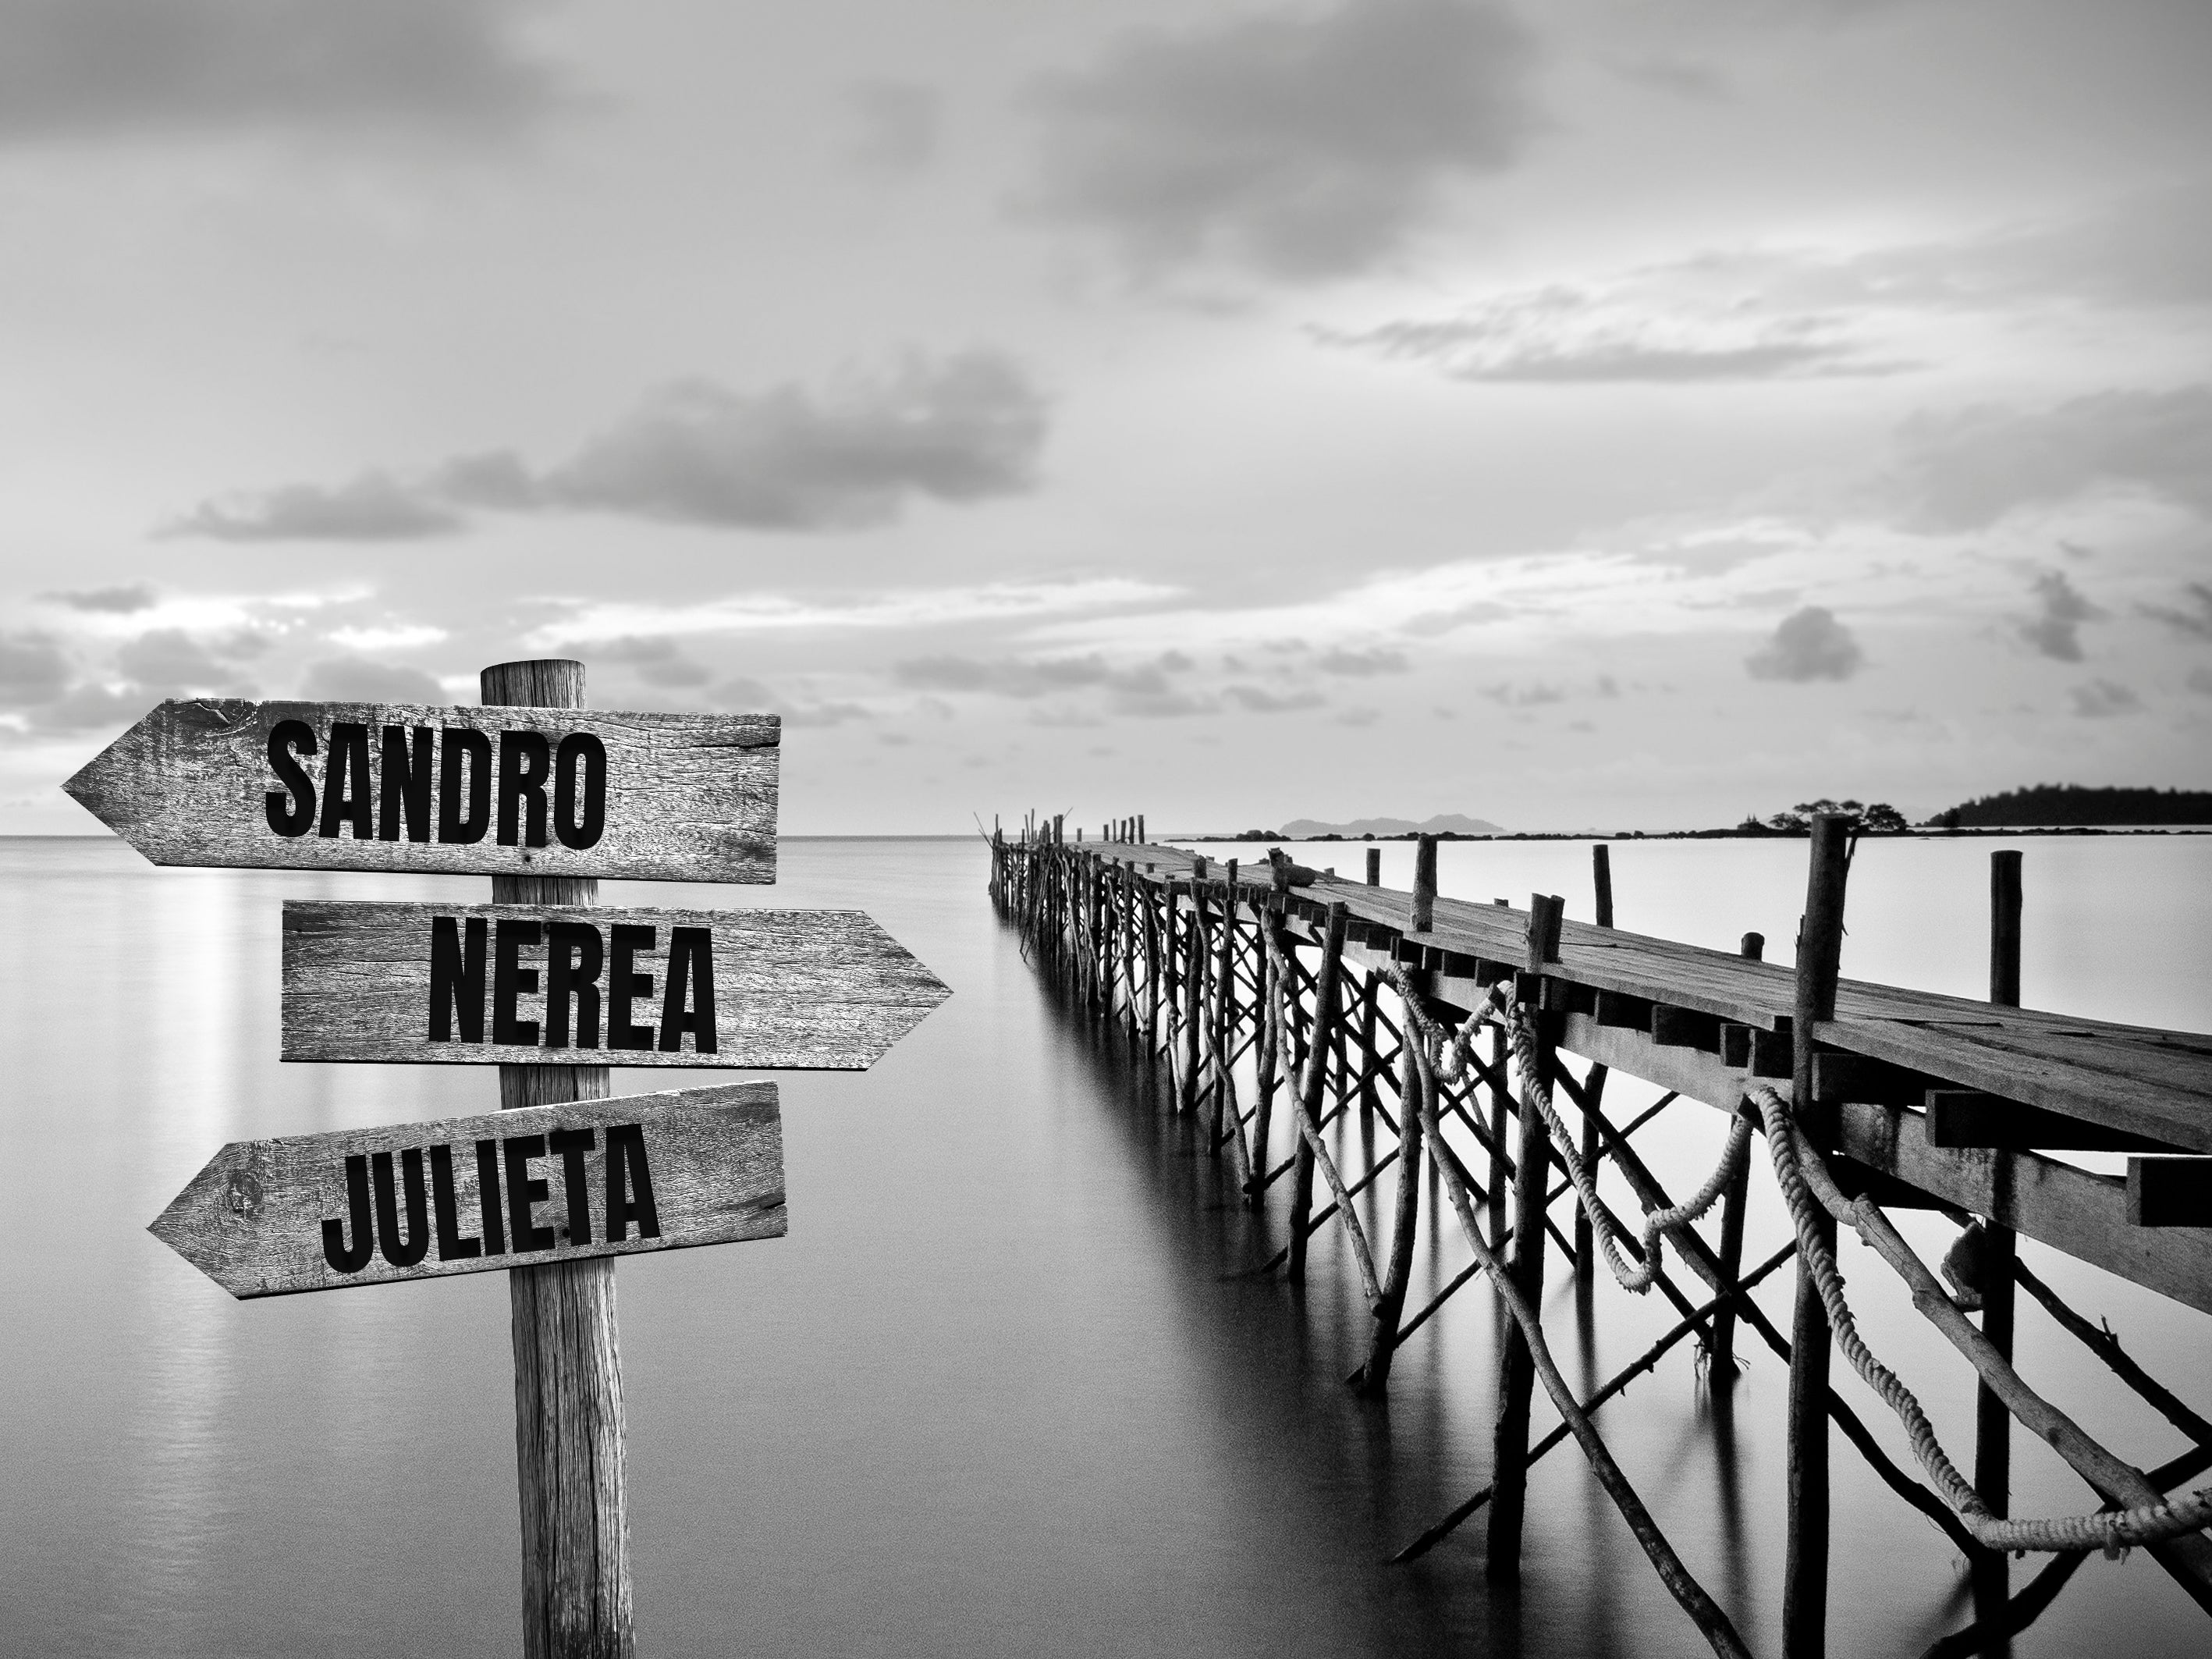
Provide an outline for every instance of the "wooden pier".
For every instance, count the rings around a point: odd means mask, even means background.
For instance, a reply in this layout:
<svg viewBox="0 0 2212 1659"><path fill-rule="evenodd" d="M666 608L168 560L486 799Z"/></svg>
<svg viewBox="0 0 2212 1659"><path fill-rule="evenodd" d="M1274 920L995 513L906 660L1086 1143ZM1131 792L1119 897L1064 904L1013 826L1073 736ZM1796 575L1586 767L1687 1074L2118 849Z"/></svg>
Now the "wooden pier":
<svg viewBox="0 0 2212 1659"><path fill-rule="evenodd" d="M1597 925L1565 922L1559 896L1483 906L1437 895L1434 840L1420 841L1412 893L1381 888L1371 848L1364 883L1263 858L1254 868L1146 842L1139 817L1085 845L1054 819L991 835L991 896L1037 965L1163 1070L1173 1109L1195 1116L1227 1177L1256 1211L1277 1180L1291 1181L1286 1238L1264 1269L1302 1282L1313 1235L1340 1226L1374 1322L1366 1359L1347 1381L1364 1394L1387 1389L1394 1352L1474 1277L1487 1275L1508 1322L1499 1361L1493 1480L1400 1552L1408 1560L1486 1509L1489 1577L1517 1577L1528 1464L1571 1437L1677 1601L1717 1653L1748 1654L1746 1639L1683 1564L1607 1451L1595 1420L1604 1403L1670 1349L1693 1338L1723 1387L1747 1335L1789 1364L1789 1510L1781 1653L1809 1659L1826 1651L1830 1423L1897 1495L1953 1540L1972 1569L1974 1620L1929 1651L2002 1654L2089 1556L2144 1547L2200 1607L2212 1613L2212 1491L2176 1491L2212 1467L2212 1425L2142 1370L2108 1331L2066 1304L2014 1255L2022 1235L2201 1311L2212 1312L2212 1037L2078 1019L2018 1008L2021 854L1999 851L1991 864L1990 1000L1979 1002L1838 978L1850 822L1823 817L1810 836L1807 900L1793 964L1767 963L1759 934L1731 955L1613 928L1608 848L1593 846ZM1978 1428L1971 1449L1943 1448L1911 1394L1861 1339L1833 1256L1838 1225L1854 1228L1902 1279L1915 1306L1971 1366ZM2136 1469L2035 1392L2010 1364L2015 1288L2028 1295L2191 1443L2160 1468ZM1662 1295L1680 1322L1620 1375L1577 1401L1553 1363L1540 1316L1547 1250L1558 1249L1588 1296L1600 1263L1629 1292ZM1698 1193L1677 1202L1635 1149L1637 1132L1680 1101L1728 1114L1720 1161ZM2012 1425L2063 1457L2086 1485L2079 1514L2009 1517ZM1424 1307L1406 1305L1425 1172L1446 1202L1425 1224L1460 1232L1474 1259ZM1760 1264L1743 1262L1744 1215L1754 1164L1769 1167L1791 1215L1795 1242ZM1839 1355L1900 1419L1918 1468L1900 1468L1829 1384ZM1962 1228L1939 1280L1887 1221L1894 1208L1940 1210ZM1756 1283L1794 1263L1797 1298L1786 1334L1747 1294ZM1656 1085L1658 1100L1623 1122L1613 1075ZM1357 1200L1396 1164L1387 1236ZM1540 1383L1563 1420L1532 1445L1529 1407ZM2125 1154L2125 1176L2095 1174L2051 1153ZM1328 1136L1347 1113L1384 1124L1388 1135ZM1600 1172L1635 1197L1638 1212L1618 1211L1598 1189ZM2026 1554L2031 1576L2015 1587L2008 1558Z"/></svg>

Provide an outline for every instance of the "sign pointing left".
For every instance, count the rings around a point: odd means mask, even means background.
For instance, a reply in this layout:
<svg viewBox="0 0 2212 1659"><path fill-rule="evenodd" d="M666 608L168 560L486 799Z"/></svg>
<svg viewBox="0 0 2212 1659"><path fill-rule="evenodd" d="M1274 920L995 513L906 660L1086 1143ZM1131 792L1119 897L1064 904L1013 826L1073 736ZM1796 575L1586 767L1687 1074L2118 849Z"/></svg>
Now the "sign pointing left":
<svg viewBox="0 0 2212 1659"><path fill-rule="evenodd" d="M226 1145L150 1225L149 1230L240 1299L779 1237L787 1228L776 1085L755 1083L517 1109L483 1116Z"/></svg>
<svg viewBox="0 0 2212 1659"><path fill-rule="evenodd" d="M761 884L775 880L780 720L771 715L617 713L568 708L277 702L206 698L162 702L63 786L71 795L155 864Z"/></svg>

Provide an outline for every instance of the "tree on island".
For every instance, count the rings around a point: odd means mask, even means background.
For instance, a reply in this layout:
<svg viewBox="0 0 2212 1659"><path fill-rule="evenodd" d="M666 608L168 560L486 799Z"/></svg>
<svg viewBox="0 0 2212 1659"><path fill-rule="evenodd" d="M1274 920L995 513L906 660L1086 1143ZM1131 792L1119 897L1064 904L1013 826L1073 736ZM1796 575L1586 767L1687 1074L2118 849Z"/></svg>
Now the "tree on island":
<svg viewBox="0 0 2212 1659"><path fill-rule="evenodd" d="M1902 813L1887 803L1864 805L1855 799L1835 800L1822 797L1814 801L1800 803L1788 811L1775 813L1762 824L1747 818L1741 828L1748 831L1756 828L1784 834L1809 834L1811 818L1817 815L1842 815L1855 820L1853 827L1863 833L1902 833L1911 827Z"/></svg>

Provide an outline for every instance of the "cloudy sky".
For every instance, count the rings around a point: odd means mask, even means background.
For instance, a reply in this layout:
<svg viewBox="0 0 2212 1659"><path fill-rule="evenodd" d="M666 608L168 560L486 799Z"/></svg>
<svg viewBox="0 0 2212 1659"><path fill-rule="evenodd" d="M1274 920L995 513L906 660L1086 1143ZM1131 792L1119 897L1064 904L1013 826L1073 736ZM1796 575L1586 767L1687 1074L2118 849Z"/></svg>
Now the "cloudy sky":
<svg viewBox="0 0 2212 1659"><path fill-rule="evenodd" d="M1517 828L1683 827L1846 793L1919 812L2038 780L2212 787L2212 9L2197 0L0 0L0 831L88 829L57 782L159 698L204 694L471 702L478 665L522 654L581 656L599 705L781 711L789 832L953 831L994 811L1146 812L1154 828L1246 828L1291 817L1466 811Z"/></svg>

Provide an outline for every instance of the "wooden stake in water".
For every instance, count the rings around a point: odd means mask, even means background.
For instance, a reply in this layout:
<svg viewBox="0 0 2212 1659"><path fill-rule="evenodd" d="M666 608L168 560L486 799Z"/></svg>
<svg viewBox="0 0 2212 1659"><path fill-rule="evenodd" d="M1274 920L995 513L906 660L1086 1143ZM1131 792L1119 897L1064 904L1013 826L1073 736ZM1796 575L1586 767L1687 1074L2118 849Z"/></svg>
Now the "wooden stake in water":
<svg viewBox="0 0 2212 1659"><path fill-rule="evenodd" d="M1789 1401L1788 1516L1784 1603L1784 1659L1820 1659L1824 1653L1830 1517L1827 1414L1832 1333L1812 1275L1802 1260L1797 1274ZM1813 818L1807 899L1798 940L1794 1021L1793 1098L1799 1125L1823 1147L1832 1144L1832 1135L1813 1106L1814 1024L1833 1018L1843 929L1849 817L1822 813ZM1817 1224L1830 1252L1835 1243L1835 1220L1823 1212Z"/></svg>
<svg viewBox="0 0 2212 1659"><path fill-rule="evenodd" d="M1991 854L1989 1000L1995 1005L2016 1008L2020 1002L2023 854L2018 850L1999 850ZM1982 1334L2008 1363L2013 1356L2016 1231L1992 1217L1984 1224ZM2010 1411L1984 1382L1978 1382L1975 1488L1993 1516L2008 1515ZM2008 1598L2008 1568L2002 1552L1984 1552L1972 1563L1977 1624L1997 1631ZM1996 1163L1997 1191L2008 1191L2014 1159L2012 1152L1996 1148L1989 1154ZM2008 1638L1995 1634L1981 1649L1986 1656L2009 1652Z"/></svg>
<svg viewBox="0 0 2212 1659"><path fill-rule="evenodd" d="M515 1269L509 1274L522 1553L525 1659L629 1659L634 1651L623 1407L612 1258L600 1257ZM499 664L481 672L481 699L485 705L579 708L584 701L584 666L568 659ZM607 1066L501 1065L500 1103L505 1109L608 1097L611 1074ZM500 876L492 882L495 902L588 905L596 902L596 879Z"/></svg>

